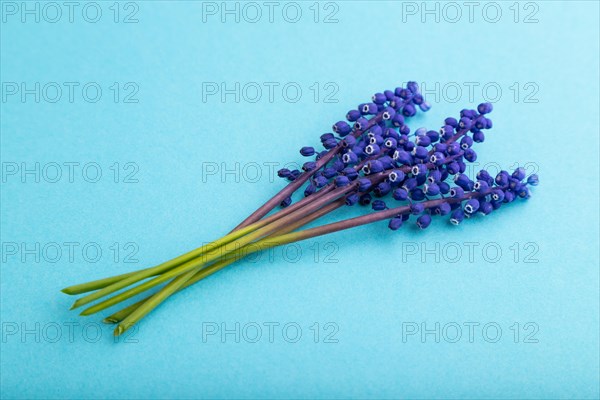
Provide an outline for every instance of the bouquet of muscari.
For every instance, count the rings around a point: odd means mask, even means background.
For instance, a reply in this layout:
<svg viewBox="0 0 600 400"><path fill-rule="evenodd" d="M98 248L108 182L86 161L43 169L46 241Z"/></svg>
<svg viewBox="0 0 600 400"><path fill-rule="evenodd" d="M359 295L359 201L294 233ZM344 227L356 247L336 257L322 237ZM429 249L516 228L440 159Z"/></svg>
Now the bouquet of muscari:
<svg viewBox="0 0 600 400"><path fill-rule="evenodd" d="M324 150L319 151L312 147L303 147L299 152L306 157L314 157L314 161L305 162L300 170L280 169L277 174L289 182L283 189L239 224L228 234L212 242L157 266L65 288L63 292L71 295L88 294L76 300L71 309L97 302L82 311L82 315L94 314L138 295L145 297L105 318L104 322L117 324L114 335L122 334L171 295L211 275L251 253L387 219L390 230L397 230L412 219L420 229L427 229L434 216L448 216L451 223L457 225L476 214L487 215L518 198L530 198L530 187L538 184L538 175L527 176L521 167L512 172L502 171L495 176L482 169L472 178L466 175L467 163L475 161L478 156L472 146L485 140L485 132L493 127L489 115L493 105L483 102L475 109L463 109L458 117L447 117L439 130L416 129L413 133L406 122L419 111L427 111L430 107L421 94L415 81L405 86L373 95L371 102L362 104L347 113L346 120L335 123L331 132L321 135L320 140ZM342 207L368 205L363 215L307 229L301 229L307 224ZM303 188L304 197L293 204L291 195Z"/></svg>

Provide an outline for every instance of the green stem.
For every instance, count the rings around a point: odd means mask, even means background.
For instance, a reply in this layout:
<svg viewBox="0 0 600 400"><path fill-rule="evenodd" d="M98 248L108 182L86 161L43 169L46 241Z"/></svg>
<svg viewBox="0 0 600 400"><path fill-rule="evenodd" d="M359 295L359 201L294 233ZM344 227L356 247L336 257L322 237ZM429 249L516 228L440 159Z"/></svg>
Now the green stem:
<svg viewBox="0 0 600 400"><path fill-rule="evenodd" d="M311 214L301 219L294 223L290 224L258 242L252 243L240 249L243 256L274 246L267 247L266 244L275 236L287 233L307 224L312 221L342 206L345 199L342 198L325 206ZM177 290L181 290L209 276L236 261L238 257L234 256L219 261L214 264L199 271L180 288ZM104 319L105 323L116 323L122 320L152 297L150 296L119 311Z"/></svg>
<svg viewBox="0 0 600 400"><path fill-rule="evenodd" d="M138 271L133 272L113 283L75 301L71 309L84 305L146 278L158 275L196 258L217 246L217 247L231 242L254 230L254 227L251 225L231 233L216 241L210 244L204 245L196 249L157 266ZM108 280L114 281L117 277L114 277L72 286L62 290L65 292L86 292Z"/></svg>
<svg viewBox="0 0 600 400"><path fill-rule="evenodd" d="M211 249L222 250L224 254L207 254L208 245L201 248L206 248L197 257L178 266L169 265L168 268L162 265L152 269L160 269L160 275L153 279L82 311L81 315L89 315L136 295L167 280L184 273L201 265L210 263L254 241L270 234L288 225L298 221L298 217L315 211L343 195L348 189L342 187L337 189L297 211L268 225L256 230L250 226L226 236L235 235L243 231L247 234L233 241L220 239L212 244ZM144 270L122 280L79 299L73 304L72 309L91 302L132 284L148 277L155 271ZM230 244L234 249L224 249L226 244ZM204 261L198 261L201 254ZM175 260L165 264L174 264ZM254 230L249 233L245 230Z"/></svg>

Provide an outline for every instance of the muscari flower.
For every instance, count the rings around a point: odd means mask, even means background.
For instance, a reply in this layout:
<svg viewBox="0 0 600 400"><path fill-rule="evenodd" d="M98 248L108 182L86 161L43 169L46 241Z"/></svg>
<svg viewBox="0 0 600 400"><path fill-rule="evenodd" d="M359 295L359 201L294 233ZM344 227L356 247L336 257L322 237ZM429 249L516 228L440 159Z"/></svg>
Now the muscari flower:
<svg viewBox="0 0 600 400"><path fill-rule="evenodd" d="M320 140L324 150L318 151L312 146L301 147L300 154L316 159L303 164L302 170L280 169L277 175L289 181L286 187L234 228L233 232L218 239L219 246L246 249L252 253L264 243L284 244L387 219L389 228L396 231L413 216L419 229L430 227L433 216L449 216L450 222L457 225L475 214L487 215L518 198L528 198L532 195L528 187L538 185L538 175L527 176L520 167L511 174L503 170L493 178L488 171L482 170L472 179L465 174L466 164L478 158L473 146L485 140L484 130L492 128L492 122L488 117L493 107L488 103L482 103L475 109L462 109L459 118L447 117L439 130L418 129L412 134L407 122L418 110L427 111L430 107L421 94L415 81L406 86L375 93L369 101L346 113L346 121L337 121L330 132L321 135ZM142 286L136 286L86 309L82 314L87 315L100 311L123 300L170 279L170 283L155 294L108 317L106 322L119 323L114 334L121 334L167 297L234 262L233 250L225 250L216 255L207 255L204 246L165 263L149 269L66 288L65 292L71 294L94 292L76 301L73 307L79 307L149 278ZM358 205L370 205L373 211L360 216L308 229L297 230L308 223L343 206ZM304 198L292 204L292 195L305 184ZM399 205L388 204L383 198L390 195ZM265 216L279 204L285 208L273 214ZM373 201L373 194L379 198Z"/></svg>

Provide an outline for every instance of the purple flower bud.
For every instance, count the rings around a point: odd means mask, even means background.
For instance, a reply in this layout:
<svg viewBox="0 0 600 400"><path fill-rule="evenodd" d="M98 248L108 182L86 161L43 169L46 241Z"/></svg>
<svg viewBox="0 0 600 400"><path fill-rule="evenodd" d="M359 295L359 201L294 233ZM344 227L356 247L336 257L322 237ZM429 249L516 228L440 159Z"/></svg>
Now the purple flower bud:
<svg viewBox="0 0 600 400"><path fill-rule="evenodd" d="M366 146L366 142L363 140L362 140L356 144L356 145L352 147L351 151L357 155L358 156L359 154L363 154L364 150L364 149Z"/></svg>
<svg viewBox="0 0 600 400"><path fill-rule="evenodd" d="M515 198L515 194L513 192L509 191L504 191L504 197L503 201L504 203L508 203L512 202Z"/></svg>
<svg viewBox="0 0 600 400"><path fill-rule="evenodd" d="M412 156L407 152L403 150L396 150L393 155L392 158L402 165L411 165L412 163Z"/></svg>
<svg viewBox="0 0 600 400"><path fill-rule="evenodd" d="M352 148L356 143L356 138L352 135L348 135L350 136L346 136L342 142L341 142L343 147L350 148Z"/></svg>
<svg viewBox="0 0 600 400"><path fill-rule="evenodd" d="M429 153L426 147L420 146L416 146L413 150L412 152L413 156L414 156L419 159L425 159L428 157L428 153Z"/></svg>
<svg viewBox="0 0 600 400"><path fill-rule="evenodd" d="M359 201L359 197L358 194L354 193L346 197L345 204L349 206L353 206L354 205Z"/></svg>
<svg viewBox="0 0 600 400"><path fill-rule="evenodd" d="M480 204L478 200L474 198L470 199L470 201L469 199L464 207L464 211L469 214L472 214L476 212L479 208Z"/></svg>
<svg viewBox="0 0 600 400"><path fill-rule="evenodd" d="M286 178L290 176L291 175L291 171L290 170L286 168L281 168L283 169L278 170L277 175L282 178Z"/></svg>
<svg viewBox="0 0 600 400"><path fill-rule="evenodd" d="M445 161L445 157L443 153L439 152L436 152L430 156L430 162L438 166L439 166L443 165Z"/></svg>
<svg viewBox="0 0 600 400"><path fill-rule="evenodd" d="M421 201L425 199L425 194L422 189L418 188L415 188L410 191L410 196L412 200L417 201Z"/></svg>
<svg viewBox="0 0 600 400"><path fill-rule="evenodd" d="M382 164L385 170L390 169L396 165L392 157L391 157L387 155L380 157L379 160Z"/></svg>
<svg viewBox="0 0 600 400"><path fill-rule="evenodd" d="M384 201L380 200L376 200L372 202L372 209L376 211L379 211L387 209L386 203Z"/></svg>
<svg viewBox="0 0 600 400"><path fill-rule="evenodd" d="M403 186L401 187L407 191L409 191L417 187L417 180L414 178L410 178L405 181Z"/></svg>
<svg viewBox="0 0 600 400"><path fill-rule="evenodd" d="M288 176L286 177L289 181L293 181L298 178L301 174L301 171L297 170L292 170Z"/></svg>
<svg viewBox="0 0 600 400"><path fill-rule="evenodd" d="M490 185L493 183L493 179L489 174L487 170L481 170L476 174L476 178L479 180L483 180L484 181Z"/></svg>
<svg viewBox="0 0 600 400"><path fill-rule="evenodd" d="M340 121L336 123L335 123L332 128L334 132L335 132L341 136L344 136L350 133L351 129L350 125L346 122L344 121Z"/></svg>
<svg viewBox="0 0 600 400"><path fill-rule="evenodd" d="M369 137L368 143L371 144L376 144L379 146L381 146L383 144L384 140L382 136L380 135L373 135Z"/></svg>
<svg viewBox="0 0 600 400"><path fill-rule="evenodd" d="M480 202L480 204L478 212L483 215L487 215L491 213L494 209L492 204L489 202L484 200Z"/></svg>
<svg viewBox="0 0 600 400"><path fill-rule="evenodd" d="M432 130L430 130L426 132L426 134L429 138L431 142L432 143L433 143L437 142L440 138L440 133L436 131Z"/></svg>
<svg viewBox="0 0 600 400"><path fill-rule="evenodd" d="M341 175L336 177L334 182L337 187L344 187L349 185L350 183L350 182L349 178L343 175Z"/></svg>
<svg viewBox="0 0 600 400"><path fill-rule="evenodd" d="M416 128L415 133L414 131L415 136L419 136L424 135L427 133L427 129L425 127L421 127L417 129Z"/></svg>
<svg viewBox="0 0 600 400"><path fill-rule="evenodd" d="M522 186L524 186L520 180L511 177L510 179L509 177L509 188L513 190L515 193L519 192Z"/></svg>
<svg viewBox="0 0 600 400"><path fill-rule="evenodd" d="M389 181L395 183L399 183L405 179L405 173L401 170L393 170L388 176Z"/></svg>
<svg viewBox="0 0 600 400"><path fill-rule="evenodd" d="M397 145L397 141L395 138L389 137L391 138L387 138L384 143L384 147L388 148L389 149L395 149Z"/></svg>
<svg viewBox="0 0 600 400"><path fill-rule="evenodd" d="M434 147L433 145L433 150L438 152L439 153L445 153L448 149L448 145L445 143L436 143Z"/></svg>
<svg viewBox="0 0 600 400"><path fill-rule="evenodd" d="M387 100L385 94L381 93L377 93L373 95L372 98L373 103L378 104L378 105L381 104L385 103Z"/></svg>
<svg viewBox="0 0 600 400"><path fill-rule="evenodd" d="M430 225L431 221L431 216L428 214L423 214L417 218L417 223L416 221L417 226L421 229L425 229Z"/></svg>
<svg viewBox="0 0 600 400"><path fill-rule="evenodd" d="M458 126L462 129L470 129L472 126L472 121L471 119L466 117L462 117L459 122Z"/></svg>
<svg viewBox="0 0 600 400"><path fill-rule="evenodd" d="M378 125L374 125L374 126L370 128L367 134L367 135L369 138L375 136L382 136L383 132L382 128Z"/></svg>
<svg viewBox="0 0 600 400"><path fill-rule="evenodd" d="M362 117L355 121L354 128L355 130L359 130L361 131L366 129L369 123L369 120L363 117Z"/></svg>
<svg viewBox="0 0 600 400"><path fill-rule="evenodd" d="M412 152L416 146L414 143L409 141L410 142L406 142L403 146L404 150L408 152L412 153Z"/></svg>
<svg viewBox="0 0 600 400"><path fill-rule="evenodd" d="M393 118L396 114L395 110L391 107L386 107L383 113L382 114L382 119L385 120L389 120Z"/></svg>
<svg viewBox="0 0 600 400"><path fill-rule="evenodd" d="M397 141L399 141L401 137L395 129L391 127L385 129L384 137L389 138L393 138Z"/></svg>
<svg viewBox="0 0 600 400"><path fill-rule="evenodd" d="M370 173L378 173L383 171L384 169L384 167L382 163L378 160L372 160L367 163Z"/></svg>
<svg viewBox="0 0 600 400"><path fill-rule="evenodd" d="M419 215L420 214L424 211L424 207L423 204L419 203L412 203L410 206L410 210L411 214L415 215Z"/></svg>
<svg viewBox="0 0 600 400"><path fill-rule="evenodd" d="M325 133L320 136L320 139L322 143L328 140L333 139L336 137L331 133Z"/></svg>
<svg viewBox="0 0 600 400"><path fill-rule="evenodd" d="M449 214L451 211L451 206L447 203L443 203L436 207L436 208L434 212L438 215L442 215L441 216Z"/></svg>
<svg viewBox="0 0 600 400"><path fill-rule="evenodd" d="M357 120L361 117L361 115L360 111L356 110L350 110L346 115L346 119L351 122L355 122Z"/></svg>
<svg viewBox="0 0 600 400"><path fill-rule="evenodd" d="M493 111L493 106L491 103L487 102L486 103L482 103L478 105L477 109L480 114L487 114Z"/></svg>
<svg viewBox="0 0 600 400"><path fill-rule="evenodd" d="M505 196L505 192L503 190L499 189L494 189L491 195L492 200L499 202L503 201Z"/></svg>
<svg viewBox="0 0 600 400"><path fill-rule="evenodd" d="M466 170L466 164L460 160L458 160L457 163L459 166L459 171L460 173L464 173Z"/></svg>
<svg viewBox="0 0 600 400"><path fill-rule="evenodd" d="M525 187L524 184L517 193L520 198L521 198L527 199L531 197L530 192L526 185Z"/></svg>
<svg viewBox="0 0 600 400"><path fill-rule="evenodd" d="M426 112L431 109L431 105L428 102L424 101L423 103L419 104L419 109L420 107L421 111Z"/></svg>
<svg viewBox="0 0 600 400"><path fill-rule="evenodd" d="M412 99L413 93L407 89L402 89L399 94L398 96L403 99L406 100Z"/></svg>
<svg viewBox="0 0 600 400"><path fill-rule="evenodd" d="M533 174L529 176L527 180L527 183L532 186L537 186L539 183L539 178L537 174Z"/></svg>
<svg viewBox="0 0 600 400"><path fill-rule="evenodd" d="M315 184L317 188L321 188L328 184L328 179L322 176L316 176L314 180L314 184Z"/></svg>
<svg viewBox="0 0 600 400"><path fill-rule="evenodd" d="M397 127L403 126L406 123L402 114L396 113L392 118L391 120L393 125Z"/></svg>
<svg viewBox="0 0 600 400"><path fill-rule="evenodd" d="M446 180L449 176L449 172L444 169L441 169L441 176L440 181L442 182Z"/></svg>
<svg viewBox="0 0 600 400"><path fill-rule="evenodd" d="M464 192L463 188L459 187L454 187L450 189L449 194L451 197L456 198L463 198L464 196Z"/></svg>
<svg viewBox="0 0 600 400"><path fill-rule="evenodd" d="M485 138L485 136L483 132L482 131L478 131L478 132L473 133L473 141L477 143L481 143L484 142Z"/></svg>
<svg viewBox="0 0 600 400"><path fill-rule="evenodd" d="M408 135L411 131L409 126L405 124L399 127L399 133L404 135ZM408 142L411 143L413 142Z"/></svg>
<svg viewBox="0 0 600 400"><path fill-rule="evenodd" d="M461 173L455 176L454 181L457 185L466 191L470 191L473 185L472 181L471 181L467 175Z"/></svg>
<svg viewBox="0 0 600 400"><path fill-rule="evenodd" d="M394 231L399 229L402 225L403 221L401 217L395 217L390 220L388 225L389 229L394 230Z"/></svg>
<svg viewBox="0 0 600 400"><path fill-rule="evenodd" d="M399 188L394 190L392 195L395 200L403 201L408 199L408 191L402 188Z"/></svg>
<svg viewBox="0 0 600 400"><path fill-rule="evenodd" d="M472 162L476 161L477 157L477 156L476 152L471 148L467 148L464 153L464 157L467 161Z"/></svg>
<svg viewBox="0 0 600 400"><path fill-rule="evenodd" d="M331 167L328 167L323 169L323 176L328 179L330 179L337 175L337 171L338 172L335 168Z"/></svg>
<svg viewBox="0 0 600 400"><path fill-rule="evenodd" d="M367 104L363 104L361 108L361 113L362 111L363 115L372 115L377 114L378 110L377 105L374 103L365 103Z"/></svg>
<svg viewBox="0 0 600 400"><path fill-rule="evenodd" d="M485 129L487 125L486 118L482 116L480 116L476 118L474 126L478 129L478 130Z"/></svg>
<svg viewBox="0 0 600 400"><path fill-rule="evenodd" d="M308 162L304 163L302 169L305 171L310 171L315 169L317 164L316 163L311 161L312 162Z"/></svg>
<svg viewBox="0 0 600 400"><path fill-rule="evenodd" d="M428 196L434 196L439 194L440 192L439 186L435 183L428 183L430 184L425 184L423 189Z"/></svg>
<svg viewBox="0 0 600 400"><path fill-rule="evenodd" d="M313 184L309 184L306 188L304 192L305 197L309 196L316 192L316 188Z"/></svg>
<svg viewBox="0 0 600 400"><path fill-rule="evenodd" d="M380 147L376 144L369 144L369 145L365 147L364 153L367 155L379 154L380 150Z"/></svg>
<svg viewBox="0 0 600 400"><path fill-rule="evenodd" d="M460 143L460 147L464 150L465 150L469 148L473 145L473 140L472 138L468 136L464 136L461 140Z"/></svg>
<svg viewBox="0 0 600 400"><path fill-rule="evenodd" d="M407 81L407 89L410 91L414 94L420 93L419 92L419 87L417 82L413 81L409 81L408 83Z"/></svg>
<svg viewBox="0 0 600 400"><path fill-rule="evenodd" d="M342 170L342 174L344 174L348 179L352 181L358 178L358 172L352 167L347 167Z"/></svg>
<svg viewBox="0 0 600 400"><path fill-rule="evenodd" d="M455 142L448 145L447 150L448 155L455 155L459 154L461 150L461 145Z"/></svg>
<svg viewBox="0 0 600 400"><path fill-rule="evenodd" d="M427 182L431 183L435 183L440 182L441 178L441 172L438 170L431 170L428 175Z"/></svg>
<svg viewBox="0 0 600 400"><path fill-rule="evenodd" d="M407 117L411 117L415 115L416 114L416 110L414 106L413 105L409 103L410 104L406 104L402 109L402 114ZM420 105L422 106L426 103L424 103Z"/></svg>
<svg viewBox="0 0 600 400"><path fill-rule="evenodd" d="M423 175L425 175L427 172L427 167L423 164L417 164L412 167L411 172L414 176Z"/></svg>
<svg viewBox="0 0 600 400"><path fill-rule="evenodd" d="M495 181L498 186L504 186L508 185L509 179L509 175L507 171L500 171L497 175L495 179Z"/></svg>
<svg viewBox="0 0 600 400"><path fill-rule="evenodd" d="M349 151L342 155L342 161L346 164L352 164L357 162L358 161L358 157L354 152L350 151Z"/></svg>
<svg viewBox="0 0 600 400"><path fill-rule="evenodd" d="M361 178L363 179L359 179L359 191L362 192L369 190L372 184L370 180L366 178Z"/></svg>
<svg viewBox="0 0 600 400"><path fill-rule="evenodd" d="M315 153L315 149L312 147L302 147L300 150L300 154L304 156L313 156Z"/></svg>
<svg viewBox="0 0 600 400"><path fill-rule="evenodd" d="M394 92L390 90L385 90L384 93L385 96L387 101L388 101L392 100L395 96Z"/></svg>
<svg viewBox="0 0 600 400"><path fill-rule="evenodd" d="M332 164L332 168L336 169L338 172L342 170L345 166L344 162L339 158L336 158Z"/></svg>
<svg viewBox="0 0 600 400"><path fill-rule="evenodd" d="M428 136L424 135L420 135L416 137L416 144L419 146L427 147L428 146L431 144L431 140Z"/></svg>
<svg viewBox="0 0 600 400"><path fill-rule="evenodd" d="M363 205L367 205L371 203L372 196L370 194L366 193L366 194L361 195L359 199L359 204L365 206Z"/></svg>
<svg viewBox="0 0 600 400"><path fill-rule="evenodd" d="M292 198L288 196L283 200L281 201L280 206L284 208L288 206L292 203Z"/></svg>
<svg viewBox="0 0 600 400"><path fill-rule="evenodd" d="M488 191L489 187L488 183L486 181L482 180L477 180L479 181L475 182L473 187L474 189L475 190L480 193L484 193Z"/></svg>
<svg viewBox="0 0 600 400"><path fill-rule="evenodd" d="M391 185L387 182L382 182L378 184L374 190L374 192L376 195L381 197L387 195L391 190Z"/></svg>
<svg viewBox="0 0 600 400"><path fill-rule="evenodd" d="M450 127L455 128L458 126L458 122L455 118L451 117L446 118L444 122L446 126L447 125L452 126Z"/></svg>
<svg viewBox="0 0 600 400"><path fill-rule="evenodd" d="M461 117L465 117L471 119L471 120L477 117L477 113L478 114L476 110L467 109L463 109L462 111L461 109L460 115Z"/></svg>
<svg viewBox="0 0 600 400"><path fill-rule="evenodd" d="M455 225L457 225L464 220L465 216L463 211L461 210L463 209L456 209L451 213L451 217L450 222Z"/></svg>
<svg viewBox="0 0 600 400"><path fill-rule="evenodd" d="M438 185L440 189L440 193L443 194L448 194L450 190L450 186L448 183L444 182L439 182Z"/></svg>
<svg viewBox="0 0 600 400"><path fill-rule="evenodd" d="M512 175L512 177L520 181L524 179L526 175L526 172L524 168L521 167L517 167L519 168L516 168Z"/></svg>
<svg viewBox="0 0 600 400"><path fill-rule="evenodd" d="M338 144L336 139L334 138L330 139L325 140L323 143L322 143L325 148L329 150L330 149L335 148L337 145Z"/></svg>
<svg viewBox="0 0 600 400"><path fill-rule="evenodd" d="M422 95L420 94L415 94L412 99L413 103L419 106L421 106L425 101Z"/></svg>

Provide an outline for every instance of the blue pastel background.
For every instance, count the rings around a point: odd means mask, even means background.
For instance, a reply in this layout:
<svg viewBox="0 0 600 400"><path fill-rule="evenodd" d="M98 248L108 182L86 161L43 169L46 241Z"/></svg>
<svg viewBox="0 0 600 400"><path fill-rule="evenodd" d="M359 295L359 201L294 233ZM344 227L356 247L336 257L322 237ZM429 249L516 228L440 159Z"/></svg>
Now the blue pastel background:
<svg viewBox="0 0 600 400"><path fill-rule="evenodd" d="M596 1L542 1L522 3L498 2L502 15L496 24L482 17L482 2L469 23L466 7L458 23L444 3L364 1L297 2L303 14L298 23L287 22L280 12L288 3L280 2L270 23L264 4L262 19L252 24L248 7L237 23L234 16L205 14L222 2L141 1L117 3L117 23L114 2L98 2L103 14L97 23L86 22L80 14L87 2L79 3L71 23L66 14L55 24L48 8L39 23L12 12L26 3L2 2L1 49L1 151L3 174L1 200L1 398L599 398L599 216L598 212L599 8ZM374 93L409 81L425 82L433 109L410 124L415 128L425 124L437 129L443 119L484 100L483 86L495 100L494 127L478 150L481 161L509 168L517 163L539 171L541 182L531 199L454 228L440 220L424 233L408 227L394 233L381 223L309 241L287 250L303 252L299 258L277 252L256 262L244 261L172 298L144 320L126 342L113 343L110 327L68 311L72 299L58 292L63 286L157 264L226 232L284 184L272 180L264 161L278 165L299 160L298 147L311 144L348 110ZM97 183L87 182L78 171L71 182L64 176L57 182L9 173L15 166L41 169L67 162L97 163L103 174ZM10 94L13 82L30 88L50 82L79 82L72 103L65 92L57 103ZM471 344L466 329L455 344L447 330L437 344L434 336L405 335L407 327L463 326L470 321L479 324ZM226 82L229 88L254 82L261 84L264 95L255 103L249 91L236 103L234 95L202 97L210 82ZM23 249L78 242L73 261L64 253L56 263L45 253L37 260ZM472 260L463 253L457 262L425 252L457 242L464 253L469 242L477 244ZM94 81L104 90L96 104L82 98L80 87ZM481 327L490 322L503 329L496 344L482 338ZM296 103L285 99L280 88L291 82L303 89ZM92 243L104 252L97 263L83 257L80 247ZM496 263L482 256L482 248L491 242L503 252ZM302 337L295 344L281 333L284 325L302 328ZM207 335L209 328L232 329L240 323L240 341L233 335ZM265 82L278 82L272 101L267 97ZM438 9L442 18L420 13L425 6ZM249 340L257 323L263 334L255 344ZM125 256L136 247L135 263L126 263ZM136 103L123 102L137 87ZM42 11L45 3L28 2L27 6ZM265 324L276 323L271 341ZM464 83L476 85L472 97ZM503 93L496 99L492 88L500 87ZM121 90L115 103L115 81ZM123 23L127 15L137 23ZM120 250L115 261L114 242Z"/></svg>

